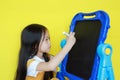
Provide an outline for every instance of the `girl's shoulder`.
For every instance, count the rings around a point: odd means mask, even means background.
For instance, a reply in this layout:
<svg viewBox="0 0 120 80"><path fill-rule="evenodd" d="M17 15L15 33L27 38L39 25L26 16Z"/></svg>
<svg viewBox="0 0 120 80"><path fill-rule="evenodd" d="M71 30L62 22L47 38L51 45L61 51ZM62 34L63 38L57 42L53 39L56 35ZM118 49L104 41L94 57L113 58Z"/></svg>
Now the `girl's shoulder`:
<svg viewBox="0 0 120 80"><path fill-rule="evenodd" d="M37 63L41 62L45 62L45 60L44 59L40 59L40 58L36 56L32 57L34 58L28 59L27 64L28 67L32 62L39 62Z"/></svg>
<svg viewBox="0 0 120 80"><path fill-rule="evenodd" d="M28 59L27 63L27 67L33 62L36 60L32 58L33 59Z"/></svg>
<svg viewBox="0 0 120 80"><path fill-rule="evenodd" d="M44 59L41 59L37 56L32 57L34 58L28 59L26 66L27 64L27 76L29 76L36 77L37 75L40 71L36 71L37 66L40 62L44 62Z"/></svg>

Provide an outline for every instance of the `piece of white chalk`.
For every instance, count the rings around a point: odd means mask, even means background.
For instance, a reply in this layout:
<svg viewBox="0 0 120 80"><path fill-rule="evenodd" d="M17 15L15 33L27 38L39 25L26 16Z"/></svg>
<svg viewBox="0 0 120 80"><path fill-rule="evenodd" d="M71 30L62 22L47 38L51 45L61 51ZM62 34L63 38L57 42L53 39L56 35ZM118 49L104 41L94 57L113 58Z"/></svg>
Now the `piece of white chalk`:
<svg viewBox="0 0 120 80"><path fill-rule="evenodd" d="M69 36L69 34L65 32L63 32L64 35Z"/></svg>

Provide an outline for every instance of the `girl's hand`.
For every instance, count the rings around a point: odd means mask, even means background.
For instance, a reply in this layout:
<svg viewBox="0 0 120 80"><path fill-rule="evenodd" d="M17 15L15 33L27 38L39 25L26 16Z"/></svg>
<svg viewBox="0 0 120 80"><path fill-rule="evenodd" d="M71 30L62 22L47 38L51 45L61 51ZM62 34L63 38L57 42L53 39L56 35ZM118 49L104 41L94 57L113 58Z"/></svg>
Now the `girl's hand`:
<svg viewBox="0 0 120 80"><path fill-rule="evenodd" d="M70 48L71 47L75 44L76 40L75 35L74 37L75 33L76 32L70 32L69 36L67 37L67 41L66 46L67 44Z"/></svg>

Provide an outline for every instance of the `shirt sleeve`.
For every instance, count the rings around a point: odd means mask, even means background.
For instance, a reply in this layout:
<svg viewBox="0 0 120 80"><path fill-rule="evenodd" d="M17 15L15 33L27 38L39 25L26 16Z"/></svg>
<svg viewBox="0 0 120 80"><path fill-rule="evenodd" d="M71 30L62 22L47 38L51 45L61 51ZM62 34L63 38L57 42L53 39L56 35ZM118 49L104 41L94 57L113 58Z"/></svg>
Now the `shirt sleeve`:
<svg viewBox="0 0 120 80"><path fill-rule="evenodd" d="M27 76L31 76L36 77L38 72L39 71L36 71L37 66L40 62L34 60L34 61L31 62L27 68Z"/></svg>

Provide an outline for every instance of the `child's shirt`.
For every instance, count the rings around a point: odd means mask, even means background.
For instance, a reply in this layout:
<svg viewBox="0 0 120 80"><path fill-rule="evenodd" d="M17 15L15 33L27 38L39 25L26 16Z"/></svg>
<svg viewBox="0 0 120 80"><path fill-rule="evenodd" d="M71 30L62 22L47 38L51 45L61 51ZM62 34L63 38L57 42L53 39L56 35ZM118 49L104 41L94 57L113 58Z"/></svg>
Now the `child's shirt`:
<svg viewBox="0 0 120 80"><path fill-rule="evenodd" d="M43 80L44 76L44 73L46 72L40 71L36 71L37 65L41 62L45 62L45 60L40 58L36 56L32 57L34 58L28 60L27 63L27 73L26 80ZM55 78L52 78L54 79L50 79L53 80L59 80Z"/></svg>

